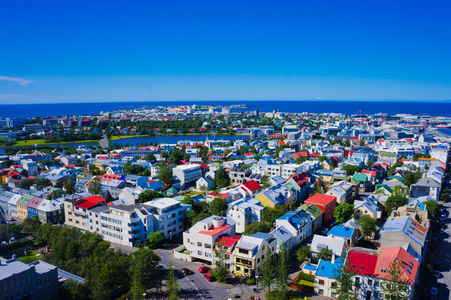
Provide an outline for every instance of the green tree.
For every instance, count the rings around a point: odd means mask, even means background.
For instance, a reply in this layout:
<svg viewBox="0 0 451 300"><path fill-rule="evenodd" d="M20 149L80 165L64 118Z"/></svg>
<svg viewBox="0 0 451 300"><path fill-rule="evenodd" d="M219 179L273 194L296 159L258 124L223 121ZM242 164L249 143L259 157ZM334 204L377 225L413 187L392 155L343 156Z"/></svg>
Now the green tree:
<svg viewBox="0 0 451 300"><path fill-rule="evenodd" d="M342 145L345 147L350 147L351 145L350 139L348 137L346 140L342 142Z"/></svg>
<svg viewBox="0 0 451 300"><path fill-rule="evenodd" d="M367 162L367 167L368 169L372 167L374 165L375 161L371 159Z"/></svg>
<svg viewBox="0 0 451 300"><path fill-rule="evenodd" d="M443 202L446 203L448 202L450 197L450 193L449 189L444 189L441 194L440 196Z"/></svg>
<svg viewBox="0 0 451 300"><path fill-rule="evenodd" d="M217 197L213 199L209 206L210 212L213 215L221 216L225 216L226 212L228 208L227 202L225 199Z"/></svg>
<svg viewBox="0 0 451 300"><path fill-rule="evenodd" d="M361 232L362 234L365 238L375 232L376 232L377 229L376 222L371 216L367 215L363 215L355 222L360 226Z"/></svg>
<svg viewBox="0 0 451 300"><path fill-rule="evenodd" d="M214 249L215 253L215 264L216 268L214 270L214 275L216 279L220 282L224 282L225 284L227 277L228 279L229 272L225 264L226 256L230 256L227 253L227 248L225 245L222 240L220 242L216 244Z"/></svg>
<svg viewBox="0 0 451 300"><path fill-rule="evenodd" d="M335 294L336 299L341 300L357 300L357 295L355 291L353 281L352 279L356 273L356 271L353 271L351 265L352 262L348 259L346 259L345 263L338 263L338 267L334 269L335 285L331 286Z"/></svg>
<svg viewBox="0 0 451 300"><path fill-rule="evenodd" d="M263 219L264 221L270 223L268 224L273 224L275 220L283 215L284 213L281 208L277 207L272 208L267 206L263 212Z"/></svg>
<svg viewBox="0 0 451 300"><path fill-rule="evenodd" d="M270 179L268 175L263 175L262 178L261 183L262 181L262 188L265 189L271 186L270 181Z"/></svg>
<svg viewBox="0 0 451 300"><path fill-rule="evenodd" d="M27 217L23 222L22 225L25 231L32 233L33 233L37 232L41 225L42 224L37 216L35 216L31 218Z"/></svg>
<svg viewBox="0 0 451 300"><path fill-rule="evenodd" d="M407 171L404 175L402 182L405 185L409 187L411 186L411 184L415 183L414 180L414 176L412 172L411 171Z"/></svg>
<svg viewBox="0 0 451 300"><path fill-rule="evenodd" d="M385 299L392 300L405 300L409 299L410 294L410 290L408 288L408 280L404 278L404 274L405 270L402 261L398 260L395 258L390 264L387 270L387 272L384 278L386 280L382 286L384 293Z"/></svg>
<svg viewBox="0 0 451 300"><path fill-rule="evenodd" d="M279 299L284 300L289 299L289 293L288 286L290 281L289 278L289 253L286 249L285 244L282 244L279 251L277 265L275 281L276 285L276 291Z"/></svg>
<svg viewBox="0 0 451 300"><path fill-rule="evenodd" d="M330 159L330 166L333 170L334 169L337 167L337 162L332 156Z"/></svg>
<svg viewBox="0 0 451 300"><path fill-rule="evenodd" d="M266 290L271 291L271 285L274 284L275 280L275 268L270 249L268 247L262 261L260 279L259 277L261 287Z"/></svg>
<svg viewBox="0 0 451 300"><path fill-rule="evenodd" d="M430 218L438 212L439 208L439 207L436 201L432 200L428 200L423 202L426 206L427 211Z"/></svg>
<svg viewBox="0 0 451 300"><path fill-rule="evenodd" d="M163 183L167 185L168 185L172 184L173 180L173 172L172 168L168 165L163 163L159 163L161 164L158 164L158 179Z"/></svg>
<svg viewBox="0 0 451 300"><path fill-rule="evenodd" d="M399 207L404 205L408 203L408 199L405 197L401 195L398 195L394 194L390 196L385 203L385 210L386 210L388 215L390 215L391 214L393 210L395 210Z"/></svg>
<svg viewBox="0 0 451 300"><path fill-rule="evenodd" d="M227 173L224 168L219 168L216 172L214 177L216 186L216 188L221 189L219 188L227 187L230 183L230 179Z"/></svg>
<svg viewBox="0 0 451 300"><path fill-rule="evenodd" d="M88 191L93 195L97 195L98 196L102 195L101 182L101 181L98 177L94 177L91 181Z"/></svg>
<svg viewBox="0 0 451 300"><path fill-rule="evenodd" d="M138 299L142 299L142 296L146 291L149 286L150 281L154 274L156 270L156 266L160 259L158 255L153 252L153 250L142 248L134 252L131 256L132 258L132 262L130 267L131 287L132 298L137 300Z"/></svg>
<svg viewBox="0 0 451 300"><path fill-rule="evenodd" d="M354 211L354 204L344 203L337 205L336 207L333 214L338 224L342 224L346 222L346 221L350 219Z"/></svg>
<svg viewBox="0 0 451 300"><path fill-rule="evenodd" d="M320 156L319 158L318 156L318 161L321 162L325 161L327 158L327 156Z"/></svg>
<svg viewBox="0 0 451 300"><path fill-rule="evenodd" d="M258 232L268 233L270 232L272 228L272 224L269 223L264 221L259 222L255 221L246 225L244 234L248 235L252 235Z"/></svg>
<svg viewBox="0 0 451 300"><path fill-rule="evenodd" d="M155 156L153 152L150 153L143 159L147 160L154 161L156 160Z"/></svg>
<svg viewBox="0 0 451 300"><path fill-rule="evenodd" d="M157 231L150 233L148 236L148 241L146 242L149 248L154 249L159 248L162 244L165 238L164 234L159 231Z"/></svg>
<svg viewBox="0 0 451 300"><path fill-rule="evenodd" d="M326 248L322 248L317 254L317 259L318 261L321 260L331 261L333 253L334 252L330 249Z"/></svg>
<svg viewBox="0 0 451 300"><path fill-rule="evenodd" d="M166 284L168 296L168 300L177 300L179 291L178 290L178 285L177 280L174 273L174 267L171 259L169 266L169 267L166 278Z"/></svg>
<svg viewBox="0 0 451 300"><path fill-rule="evenodd" d="M70 178L66 180L64 186L66 194L71 195L74 193L75 193L75 189L74 180L73 182L72 178Z"/></svg>
<svg viewBox="0 0 451 300"><path fill-rule="evenodd" d="M137 202L141 203L145 203L152 200L164 197L164 195L158 192L150 190L147 190L140 193L137 199Z"/></svg>
<svg viewBox="0 0 451 300"><path fill-rule="evenodd" d="M301 263L306 260L309 259L309 260L312 259L312 254L311 247L308 245L304 245L300 247L296 253L297 253L297 257L300 263Z"/></svg>
<svg viewBox="0 0 451 300"><path fill-rule="evenodd" d="M360 172L361 170L362 169L358 166L350 165L346 165L344 166L343 166L341 170L342 170L346 171L346 175L349 176L350 176L356 173L356 172Z"/></svg>
<svg viewBox="0 0 451 300"><path fill-rule="evenodd" d="M34 181L33 179L24 179L22 180L21 181L18 186L19 188L29 190L32 185L33 187Z"/></svg>

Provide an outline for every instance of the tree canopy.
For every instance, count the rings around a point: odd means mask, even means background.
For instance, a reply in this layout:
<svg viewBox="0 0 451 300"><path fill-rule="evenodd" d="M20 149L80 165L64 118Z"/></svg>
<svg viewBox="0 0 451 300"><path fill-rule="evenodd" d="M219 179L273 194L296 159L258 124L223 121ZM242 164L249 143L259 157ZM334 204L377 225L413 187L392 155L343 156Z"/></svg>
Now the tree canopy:
<svg viewBox="0 0 451 300"><path fill-rule="evenodd" d="M354 204L344 203L337 205L336 207L333 214L338 224L342 224L346 222L346 221L350 219L354 211Z"/></svg>

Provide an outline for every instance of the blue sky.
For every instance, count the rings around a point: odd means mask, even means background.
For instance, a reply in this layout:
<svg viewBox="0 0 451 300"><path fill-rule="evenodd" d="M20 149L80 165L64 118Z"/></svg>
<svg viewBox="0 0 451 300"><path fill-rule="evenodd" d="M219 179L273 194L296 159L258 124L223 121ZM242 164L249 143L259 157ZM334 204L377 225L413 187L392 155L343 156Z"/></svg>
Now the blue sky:
<svg viewBox="0 0 451 300"><path fill-rule="evenodd" d="M3 1L0 13L0 104L17 103L179 100L309 100L314 99L339 100L451 100L451 1L445 1L307 1L57 1Z"/></svg>

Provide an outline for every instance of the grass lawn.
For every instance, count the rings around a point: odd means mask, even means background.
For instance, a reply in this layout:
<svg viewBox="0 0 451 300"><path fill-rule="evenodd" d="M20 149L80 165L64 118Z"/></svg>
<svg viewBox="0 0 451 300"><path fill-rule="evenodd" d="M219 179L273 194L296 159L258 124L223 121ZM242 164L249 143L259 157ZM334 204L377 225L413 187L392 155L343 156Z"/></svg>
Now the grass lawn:
<svg viewBox="0 0 451 300"><path fill-rule="evenodd" d="M312 282L301 279L301 280L298 281L298 284L314 288L314 282Z"/></svg>
<svg viewBox="0 0 451 300"><path fill-rule="evenodd" d="M28 262L31 261L39 260L43 258L43 255L35 251L31 250L27 250L27 256L24 256L18 257L19 261L22 261L27 260Z"/></svg>
<svg viewBox="0 0 451 300"><path fill-rule="evenodd" d="M143 137L147 137L147 135L122 135L118 136L110 136L112 137L107 140L112 141L113 141L122 139Z"/></svg>
<svg viewBox="0 0 451 300"><path fill-rule="evenodd" d="M43 139L35 139L31 140L24 140L18 141L12 146L19 146L17 147L28 146L34 146L35 144L40 145L53 145L68 144L87 143L101 143L97 140L87 140L83 141L65 142L49 143L45 143L45 140Z"/></svg>

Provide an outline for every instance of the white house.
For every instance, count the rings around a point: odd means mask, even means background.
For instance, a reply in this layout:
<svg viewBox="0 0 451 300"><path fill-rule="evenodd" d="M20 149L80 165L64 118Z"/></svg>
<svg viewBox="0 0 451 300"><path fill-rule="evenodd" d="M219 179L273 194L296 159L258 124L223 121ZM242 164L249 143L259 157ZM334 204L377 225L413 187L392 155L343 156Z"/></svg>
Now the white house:
<svg viewBox="0 0 451 300"><path fill-rule="evenodd" d="M213 264L215 257L214 249L216 241L221 237L226 236L230 236L235 234L235 221L228 217L212 216L198 222L188 230L183 233L183 243L185 247L190 253L191 260L200 260L208 263Z"/></svg>
<svg viewBox="0 0 451 300"><path fill-rule="evenodd" d="M246 227L250 222L257 221L261 221L263 218L263 214L264 208L258 200L250 198L238 200L233 202L228 205L227 216L236 222L236 233L244 233Z"/></svg>
<svg viewBox="0 0 451 300"><path fill-rule="evenodd" d="M291 247L295 247L304 241L311 231L312 225L312 220L310 214L306 214L305 213L303 217L300 212L296 211L292 211L286 213L279 218L275 220L276 224L276 228L283 227L287 229L293 236L288 249L291 249Z"/></svg>
<svg viewBox="0 0 451 300"><path fill-rule="evenodd" d="M177 177L181 182L182 187L189 186L194 186L197 180L201 178L202 176L202 169L200 165L194 164L190 164L186 165L182 165L178 166L173 169L173 175Z"/></svg>

